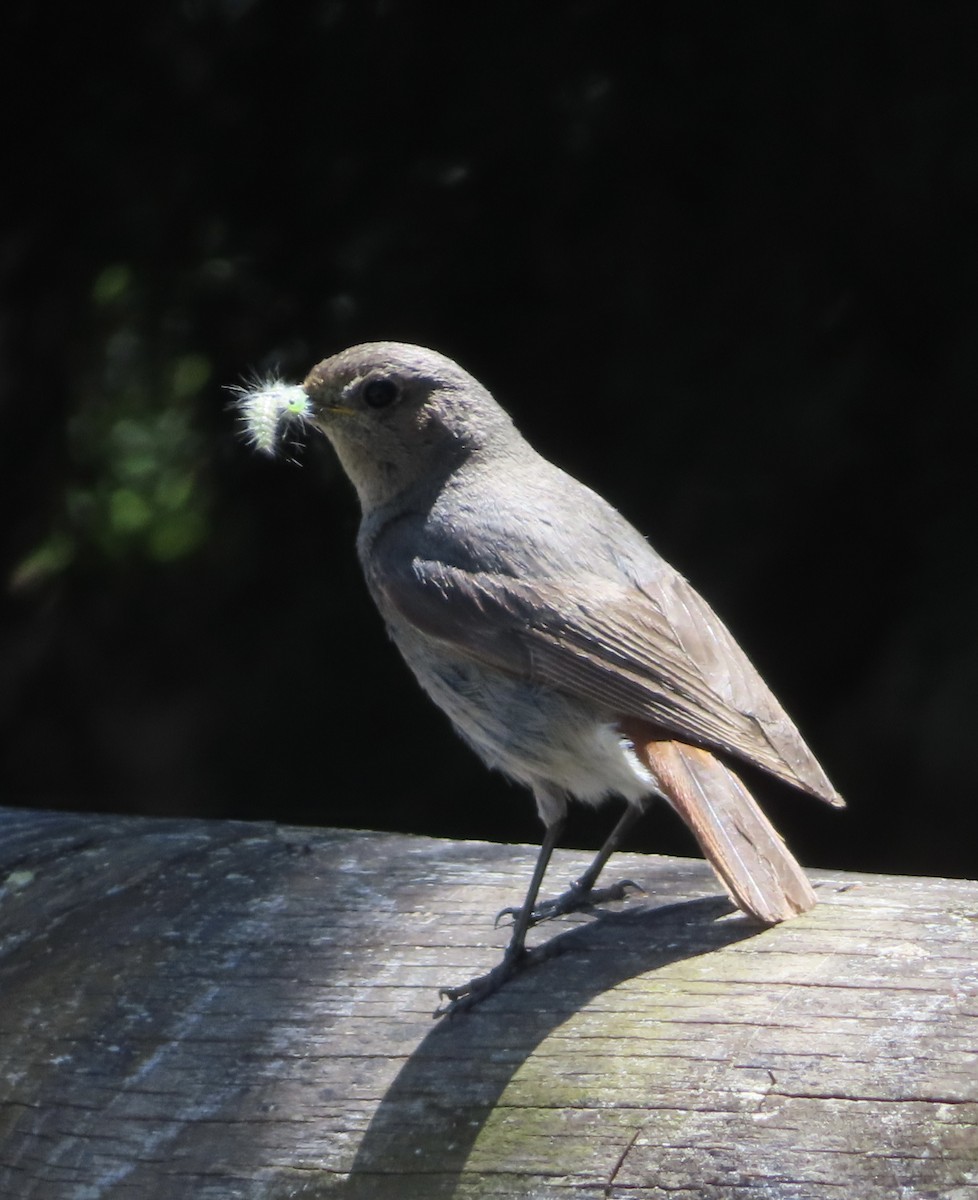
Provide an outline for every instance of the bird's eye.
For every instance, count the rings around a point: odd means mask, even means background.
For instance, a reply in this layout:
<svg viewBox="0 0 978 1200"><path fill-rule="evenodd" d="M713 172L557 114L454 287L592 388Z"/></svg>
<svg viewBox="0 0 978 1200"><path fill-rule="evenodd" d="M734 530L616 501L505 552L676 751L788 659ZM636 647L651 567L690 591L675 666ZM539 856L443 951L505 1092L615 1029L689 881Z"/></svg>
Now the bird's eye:
<svg viewBox="0 0 978 1200"><path fill-rule="evenodd" d="M364 403L371 408L378 409L388 407L399 397L399 387L393 380L386 378L377 378L365 383L362 392Z"/></svg>

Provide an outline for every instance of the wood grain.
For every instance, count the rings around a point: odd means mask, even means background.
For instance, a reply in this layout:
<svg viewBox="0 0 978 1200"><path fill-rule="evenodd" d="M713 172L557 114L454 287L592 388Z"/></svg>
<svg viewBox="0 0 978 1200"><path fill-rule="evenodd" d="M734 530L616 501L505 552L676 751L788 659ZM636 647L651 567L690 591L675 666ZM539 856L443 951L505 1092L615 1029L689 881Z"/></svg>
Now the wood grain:
<svg viewBox="0 0 978 1200"><path fill-rule="evenodd" d="M536 849L373 833L0 810L0 1196L14 1200L278 1200L323 1197L532 1197L536 1200L747 1200L964 1200L978 1196L978 885L964 881L813 874L821 904L798 919L764 931L732 912L704 863L617 855L608 871L639 880L650 894L593 914L566 917L533 932L556 951L473 1012L443 1023L430 1020L439 988L491 967L509 936L491 917L522 894ZM556 855L551 886L579 875L588 854Z"/></svg>

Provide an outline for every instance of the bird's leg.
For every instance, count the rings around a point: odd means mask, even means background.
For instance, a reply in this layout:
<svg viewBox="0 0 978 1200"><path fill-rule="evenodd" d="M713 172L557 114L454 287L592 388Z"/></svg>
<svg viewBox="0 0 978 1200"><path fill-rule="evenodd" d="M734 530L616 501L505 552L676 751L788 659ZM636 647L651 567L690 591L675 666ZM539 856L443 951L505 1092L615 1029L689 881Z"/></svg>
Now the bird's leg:
<svg viewBox="0 0 978 1200"><path fill-rule="evenodd" d="M625 899L629 888L642 892L640 885L629 879L598 889L593 886L611 855L619 848L627 833L643 814L643 809L630 803L586 871L561 895L534 905L533 909L526 919L527 928L540 922L571 912L589 908L600 903ZM497 924L505 917L510 916L514 919L514 927L524 917L525 905L524 909L508 908L501 911L496 918Z"/></svg>
<svg viewBox="0 0 978 1200"><path fill-rule="evenodd" d="M440 989L439 995L449 1002L435 1011L435 1016L451 1015L469 1008L497 990L503 983L524 968L547 955L539 951L527 951L525 945L527 931L533 923L537 897L554 848L562 833L567 821L561 816L546 826L544 836L523 905L518 909L512 909L514 920L512 936L500 962L486 974L475 978L460 986Z"/></svg>

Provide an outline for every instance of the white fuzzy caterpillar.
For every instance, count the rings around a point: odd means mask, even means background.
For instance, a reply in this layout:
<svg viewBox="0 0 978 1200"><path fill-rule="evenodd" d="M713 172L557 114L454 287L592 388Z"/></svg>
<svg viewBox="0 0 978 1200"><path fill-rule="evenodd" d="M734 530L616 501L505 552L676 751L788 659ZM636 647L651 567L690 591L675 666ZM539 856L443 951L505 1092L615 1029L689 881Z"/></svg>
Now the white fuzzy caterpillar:
<svg viewBox="0 0 978 1200"><path fill-rule="evenodd" d="M302 422L312 412L308 396L301 385L288 384L274 377L255 379L250 385L243 385L232 388L238 395L235 405L244 428L244 436L256 450L275 456L287 424L296 421Z"/></svg>

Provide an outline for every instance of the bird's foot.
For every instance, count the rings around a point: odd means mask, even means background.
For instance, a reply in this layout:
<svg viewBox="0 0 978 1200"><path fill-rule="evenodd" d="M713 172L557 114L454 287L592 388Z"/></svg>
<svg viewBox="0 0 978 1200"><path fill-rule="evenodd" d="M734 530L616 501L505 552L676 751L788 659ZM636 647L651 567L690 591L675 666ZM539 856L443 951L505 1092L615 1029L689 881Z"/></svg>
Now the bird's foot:
<svg viewBox="0 0 978 1200"><path fill-rule="evenodd" d="M528 949L522 946L507 949L501 961L487 973L476 977L459 986L439 989L439 997L449 1002L434 1010L433 1017L452 1016L471 1008L500 989L504 983L517 974L551 956L556 951L551 947L545 945Z"/></svg>
<svg viewBox="0 0 978 1200"><path fill-rule="evenodd" d="M590 887L577 880L563 893L555 898L538 903L530 915L528 925L532 926L568 913L590 909L602 903L625 900L631 889L644 896L645 890L633 880L625 879L615 884L599 888ZM507 917L515 922L522 910L515 907L506 907L498 913L495 920L495 928Z"/></svg>

